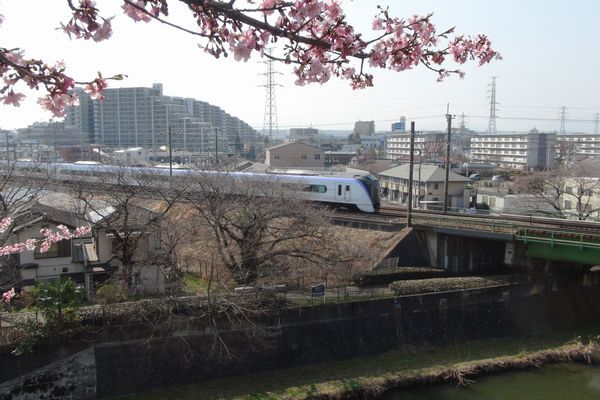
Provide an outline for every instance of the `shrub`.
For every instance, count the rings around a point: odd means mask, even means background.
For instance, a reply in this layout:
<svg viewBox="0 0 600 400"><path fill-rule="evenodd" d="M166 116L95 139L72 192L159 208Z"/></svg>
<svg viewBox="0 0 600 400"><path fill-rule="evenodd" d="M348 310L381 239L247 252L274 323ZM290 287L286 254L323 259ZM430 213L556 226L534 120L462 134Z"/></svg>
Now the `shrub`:
<svg viewBox="0 0 600 400"><path fill-rule="evenodd" d="M396 281L390 284L390 288L397 296L436 292L481 288L489 287L508 283L501 278L493 277L453 277L451 278L442 278L424 279L408 281Z"/></svg>
<svg viewBox="0 0 600 400"><path fill-rule="evenodd" d="M397 267L393 268L382 268L355 275L353 279L356 285L360 286L380 284L389 284L395 281L416 279L437 278L448 276L448 274L445 270L441 269L425 267Z"/></svg>
<svg viewBox="0 0 600 400"><path fill-rule="evenodd" d="M96 290L96 301L100 304L110 304L123 302L128 300L128 293L127 289L121 283L117 282L109 282L99 286Z"/></svg>

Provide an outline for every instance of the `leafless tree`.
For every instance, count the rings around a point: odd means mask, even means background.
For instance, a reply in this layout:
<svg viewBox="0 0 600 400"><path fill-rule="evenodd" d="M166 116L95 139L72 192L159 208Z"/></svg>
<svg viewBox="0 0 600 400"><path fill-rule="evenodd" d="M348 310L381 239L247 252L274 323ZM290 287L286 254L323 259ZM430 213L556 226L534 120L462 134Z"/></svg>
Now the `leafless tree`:
<svg viewBox="0 0 600 400"><path fill-rule="evenodd" d="M3 233L0 233L0 247L9 243L13 234L13 230L27 213L29 208L47 188L49 183L49 172L33 165L29 169L17 168L14 163L0 164L0 219L11 218L13 222ZM20 280L18 273L17 265L13 257L0 257L0 287L12 284Z"/></svg>
<svg viewBox="0 0 600 400"><path fill-rule="evenodd" d="M555 154L555 161L558 167L571 167L575 161L576 151L576 145L574 142L570 142L562 140L557 142Z"/></svg>
<svg viewBox="0 0 600 400"><path fill-rule="evenodd" d="M326 249L331 245L331 238L326 228L330 212L322 207L306 201L303 194L305 190L310 190L310 185L292 184L285 179L267 176L260 178L246 176L241 174L213 173L201 173L193 178L192 190L187 192L186 198L197 212L198 223L209 227L212 232L217 253L222 263L237 283L246 285L256 283L260 278L281 273L287 269L290 260L298 259L307 264L325 262L328 253Z"/></svg>
<svg viewBox="0 0 600 400"><path fill-rule="evenodd" d="M521 176L515 184L515 189L520 192L530 194L562 215L568 212L573 212L579 220L589 219L593 214L600 212L600 179L597 174L586 170L580 166L576 165L572 169L564 166L552 171L533 172Z"/></svg>
<svg viewBox="0 0 600 400"><path fill-rule="evenodd" d="M119 274L127 287L132 287L135 268L143 262L158 260L157 254L162 254L161 235L164 218L181 197L185 189L179 182L161 174L149 172L141 169L135 170L114 166L106 166L103 170L88 178L77 177L73 181L71 193L77 205L77 215L90 222L96 230L104 231L113 237L112 243L113 259L120 264ZM169 257L162 257L163 261L172 259Z"/></svg>

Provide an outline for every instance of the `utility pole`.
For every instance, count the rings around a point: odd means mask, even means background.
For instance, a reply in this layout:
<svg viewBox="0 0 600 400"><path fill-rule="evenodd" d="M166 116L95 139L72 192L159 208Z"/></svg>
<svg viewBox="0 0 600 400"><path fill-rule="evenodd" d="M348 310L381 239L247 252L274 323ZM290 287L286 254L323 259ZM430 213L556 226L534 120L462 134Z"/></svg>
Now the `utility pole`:
<svg viewBox="0 0 600 400"><path fill-rule="evenodd" d="M216 126L214 127L215 135L215 164L218 164L219 161L218 156L218 131Z"/></svg>
<svg viewBox="0 0 600 400"><path fill-rule="evenodd" d="M9 135L8 131L5 132L6 138L6 158L8 164L10 160L9 143ZM16 162L16 157L15 160Z"/></svg>
<svg viewBox="0 0 600 400"><path fill-rule="evenodd" d="M596 113L595 116L595 129L594 133L599 133L599 122L600 114L598 113Z"/></svg>
<svg viewBox="0 0 600 400"><path fill-rule="evenodd" d="M169 173L172 178L172 129L170 125L168 128L168 138L169 158Z"/></svg>
<svg viewBox="0 0 600 400"><path fill-rule="evenodd" d="M452 119L455 117L449 114L449 104L448 102L446 115L447 123L447 141L446 148L445 171L444 192L443 209L443 213L447 215L448 207L448 194L449 178L450 162L451 140Z"/></svg>
<svg viewBox="0 0 600 400"><path fill-rule="evenodd" d="M415 122L411 120L410 142L409 159L409 175L408 198L407 221L407 227L412 227L412 211L413 183L414 185L413 178L414 154L415 123ZM417 198L419 195L417 193Z"/></svg>

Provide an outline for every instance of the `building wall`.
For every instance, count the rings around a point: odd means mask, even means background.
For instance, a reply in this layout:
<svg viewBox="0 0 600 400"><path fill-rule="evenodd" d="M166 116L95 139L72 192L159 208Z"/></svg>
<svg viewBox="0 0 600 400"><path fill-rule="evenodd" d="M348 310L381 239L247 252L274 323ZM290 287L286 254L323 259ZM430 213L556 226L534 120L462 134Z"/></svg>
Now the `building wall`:
<svg viewBox="0 0 600 400"><path fill-rule="evenodd" d="M213 151L218 146L220 151L226 152L255 142L257 135L256 131L243 121L226 113L220 108L198 100L187 98L164 96L161 83L149 88L142 87L105 89L103 101L84 98L82 105L75 107L71 107L67 110L69 123L79 126L90 126L88 130L96 143L106 146L122 148L140 146L149 149L155 149L168 144L168 132L171 127L171 140L173 148L197 151ZM93 123L86 123L90 118ZM217 135L213 134L216 127Z"/></svg>
<svg viewBox="0 0 600 400"><path fill-rule="evenodd" d="M428 161L433 160L440 155L440 151L445 149L446 135L441 133L423 133L421 134L415 134L414 146L415 152L415 157L419 158L419 151L424 161ZM385 158L393 160L408 160L410 155L410 134L401 134L391 135L387 137L385 145Z"/></svg>
<svg viewBox="0 0 600 400"><path fill-rule="evenodd" d="M354 133L356 133L360 135L370 135L374 134L375 130L375 122L373 121L356 121L354 127Z"/></svg>
<svg viewBox="0 0 600 400"><path fill-rule="evenodd" d="M444 182L423 182L413 181L413 206L423 208L435 208L435 206L429 206L419 203L422 201L438 201L443 202L444 194ZM407 204L409 184L408 179L396 178L380 175L379 179L381 187L385 194L387 190L387 196L390 201L402 204ZM449 182L448 189L448 194L450 198L450 207L463 208L468 207L468 191L465 191L465 182Z"/></svg>
<svg viewBox="0 0 600 400"><path fill-rule="evenodd" d="M76 263L72 261L73 251L72 244L91 239L91 236L87 238L79 238L71 240L71 255L66 257L38 258L35 257L35 252L27 250L19 255L19 261L20 265L29 264L37 264L38 268L32 268L22 269L22 279L27 280L43 280L56 279L65 274L84 273L84 263ZM40 237L39 233L42 228L46 227L55 230L57 225L52 225L48 226L40 224L36 224L31 227L26 228L18 232L15 239L18 242L23 242L28 239Z"/></svg>
<svg viewBox="0 0 600 400"><path fill-rule="evenodd" d="M296 142L284 146L267 149L265 163L272 167L288 167L311 168L320 168L324 167L325 159L325 152L320 149L300 143Z"/></svg>
<svg viewBox="0 0 600 400"><path fill-rule="evenodd" d="M556 134L531 132L522 134L478 135L474 135L471 139L471 156L473 162L489 162L497 164L500 168L507 168L525 170L550 168L554 166L556 139Z"/></svg>
<svg viewBox="0 0 600 400"><path fill-rule="evenodd" d="M573 146L575 154L582 156L600 156L600 134L566 134L564 135L557 135L556 138L557 144L562 143L568 144Z"/></svg>

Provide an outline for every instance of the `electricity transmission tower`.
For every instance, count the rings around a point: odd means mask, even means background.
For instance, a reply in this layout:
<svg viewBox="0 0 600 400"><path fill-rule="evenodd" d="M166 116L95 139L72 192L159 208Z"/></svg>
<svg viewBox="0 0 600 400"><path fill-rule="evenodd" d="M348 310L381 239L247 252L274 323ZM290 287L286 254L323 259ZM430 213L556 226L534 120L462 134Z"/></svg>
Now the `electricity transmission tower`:
<svg viewBox="0 0 600 400"><path fill-rule="evenodd" d="M494 76L490 85L490 89L487 91L491 94L489 95L490 103L490 111L488 125L487 134L497 134L496 117L497 106L498 104L496 100L496 76Z"/></svg>
<svg viewBox="0 0 600 400"><path fill-rule="evenodd" d="M564 106L563 105L560 109L560 134L564 135L566 133L565 128L566 110L568 109Z"/></svg>
<svg viewBox="0 0 600 400"><path fill-rule="evenodd" d="M263 62L267 67L267 71L261 75L265 76L265 84L259 86L267 88L266 89L265 107L263 125L263 133L268 133L268 138L270 142L274 137L273 133L275 132L275 136L278 136L278 125L276 105L275 94L275 86L283 86L276 83L274 78L275 74L281 74L274 70L273 64L273 60L270 58ZM267 54L271 55L271 50L267 49Z"/></svg>

